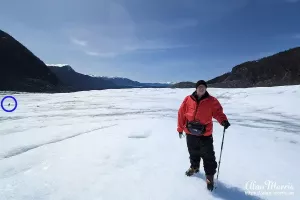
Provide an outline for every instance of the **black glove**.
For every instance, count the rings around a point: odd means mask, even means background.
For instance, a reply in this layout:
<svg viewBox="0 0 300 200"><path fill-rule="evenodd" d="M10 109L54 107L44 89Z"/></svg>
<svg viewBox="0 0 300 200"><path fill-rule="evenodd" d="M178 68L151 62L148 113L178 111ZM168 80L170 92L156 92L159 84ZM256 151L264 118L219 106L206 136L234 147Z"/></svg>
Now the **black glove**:
<svg viewBox="0 0 300 200"><path fill-rule="evenodd" d="M183 133L181 132L179 132L179 138L182 138L183 137Z"/></svg>
<svg viewBox="0 0 300 200"><path fill-rule="evenodd" d="M223 125L226 130L230 125L230 123L226 120L225 120L221 123L222 127Z"/></svg>

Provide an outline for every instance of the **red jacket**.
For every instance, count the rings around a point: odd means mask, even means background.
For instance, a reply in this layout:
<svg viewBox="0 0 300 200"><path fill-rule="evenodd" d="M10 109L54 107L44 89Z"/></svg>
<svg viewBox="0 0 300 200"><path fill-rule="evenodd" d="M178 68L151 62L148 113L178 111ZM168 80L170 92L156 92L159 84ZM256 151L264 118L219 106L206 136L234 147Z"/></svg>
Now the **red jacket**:
<svg viewBox="0 0 300 200"><path fill-rule="evenodd" d="M228 120L225 114L223 113L223 109L221 105L217 99L206 92L203 96L198 103L197 98L196 91L191 95L187 96L182 103L179 109L178 114L178 122L177 131L179 132L183 132L183 131L187 134L191 134L187 128L186 127L188 121L197 121L201 123L206 125L206 131L203 136L208 136L212 135L213 129L213 125L212 118L214 118L221 124L224 120Z"/></svg>

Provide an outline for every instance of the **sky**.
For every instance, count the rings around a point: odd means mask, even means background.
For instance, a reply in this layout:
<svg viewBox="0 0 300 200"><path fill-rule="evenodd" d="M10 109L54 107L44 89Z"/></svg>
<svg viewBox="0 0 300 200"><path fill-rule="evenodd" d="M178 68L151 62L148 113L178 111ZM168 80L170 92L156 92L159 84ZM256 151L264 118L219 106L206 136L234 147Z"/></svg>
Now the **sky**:
<svg viewBox="0 0 300 200"><path fill-rule="evenodd" d="M77 71L81 73L99 76L118 76L125 77L142 82L170 82L208 80L229 71L236 65L250 60L254 60L277 53L277 52L300 46L300 0L158 0L28 0L24 1L10 0L0 0L0 29L10 34L24 45L47 64L69 64Z"/></svg>

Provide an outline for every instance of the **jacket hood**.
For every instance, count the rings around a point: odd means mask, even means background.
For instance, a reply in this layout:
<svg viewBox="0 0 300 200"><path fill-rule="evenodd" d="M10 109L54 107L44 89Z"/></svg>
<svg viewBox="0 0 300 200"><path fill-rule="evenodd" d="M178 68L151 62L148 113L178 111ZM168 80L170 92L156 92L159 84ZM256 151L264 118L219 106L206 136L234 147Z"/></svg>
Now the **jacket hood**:
<svg viewBox="0 0 300 200"><path fill-rule="evenodd" d="M192 99L198 102L199 102L204 99L209 97L211 95L206 91L204 95L199 99L196 91L195 91L190 95L192 98Z"/></svg>

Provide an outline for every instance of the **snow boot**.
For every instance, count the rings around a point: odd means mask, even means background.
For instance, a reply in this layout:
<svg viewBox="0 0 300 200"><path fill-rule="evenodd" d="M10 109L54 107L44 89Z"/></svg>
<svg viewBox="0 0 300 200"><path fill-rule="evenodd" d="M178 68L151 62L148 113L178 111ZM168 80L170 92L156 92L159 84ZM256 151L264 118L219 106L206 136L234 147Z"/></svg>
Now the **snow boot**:
<svg viewBox="0 0 300 200"><path fill-rule="evenodd" d="M212 175L206 175L206 177L207 189L211 191L214 189L214 176Z"/></svg>
<svg viewBox="0 0 300 200"><path fill-rule="evenodd" d="M193 168L191 167L185 172L186 176L192 176L194 174L199 172L199 168Z"/></svg>

